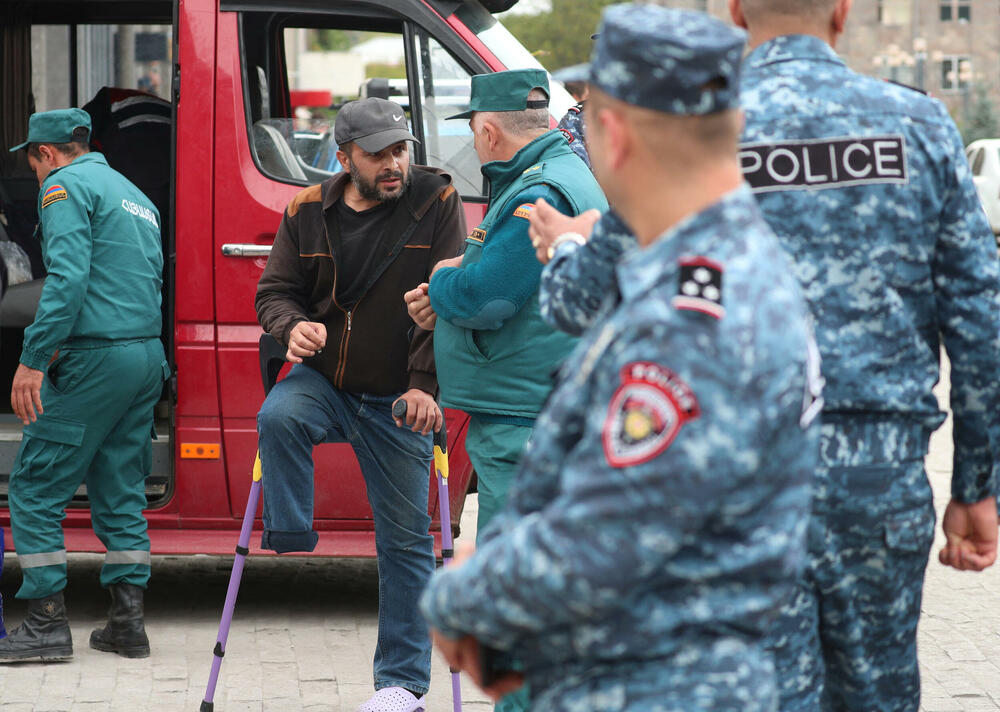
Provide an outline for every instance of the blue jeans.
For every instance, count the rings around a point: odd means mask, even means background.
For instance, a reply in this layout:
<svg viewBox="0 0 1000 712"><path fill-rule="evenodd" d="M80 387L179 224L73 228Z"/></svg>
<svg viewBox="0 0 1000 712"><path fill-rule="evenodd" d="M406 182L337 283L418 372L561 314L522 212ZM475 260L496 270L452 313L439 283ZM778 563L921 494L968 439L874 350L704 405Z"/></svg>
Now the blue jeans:
<svg viewBox="0 0 1000 712"><path fill-rule="evenodd" d="M428 629L418 609L419 598L435 567L433 540L429 533L428 496L432 438L396 426L391 416L391 405L398 396L356 394L338 390L322 375L306 365L294 365L288 376L277 384L266 399L258 416L259 447L263 470L263 548L281 552L314 550L318 535L312 530L314 481L312 449L322 442L347 442L352 446L361 468L373 514L379 577L379 627L374 662L374 688L400 686L422 695L429 689L431 646Z"/></svg>

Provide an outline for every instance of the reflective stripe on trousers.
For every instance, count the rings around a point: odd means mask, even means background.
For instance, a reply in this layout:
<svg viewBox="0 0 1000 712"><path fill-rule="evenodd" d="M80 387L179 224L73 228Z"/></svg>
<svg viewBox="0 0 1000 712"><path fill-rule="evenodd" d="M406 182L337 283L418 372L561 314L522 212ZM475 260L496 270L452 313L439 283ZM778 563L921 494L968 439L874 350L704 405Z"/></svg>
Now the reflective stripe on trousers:
<svg viewBox="0 0 1000 712"><path fill-rule="evenodd" d="M67 553L65 549L56 551L30 554L18 554L18 561L22 569L66 564L67 560Z"/></svg>

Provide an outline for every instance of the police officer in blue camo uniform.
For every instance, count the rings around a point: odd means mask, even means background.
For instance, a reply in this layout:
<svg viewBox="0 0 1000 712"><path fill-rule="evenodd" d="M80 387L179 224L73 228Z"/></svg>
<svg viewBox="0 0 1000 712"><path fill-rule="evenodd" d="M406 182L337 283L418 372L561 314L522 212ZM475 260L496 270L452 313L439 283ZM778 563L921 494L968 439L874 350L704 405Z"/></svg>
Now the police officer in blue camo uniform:
<svg viewBox="0 0 1000 712"><path fill-rule="evenodd" d="M493 696L517 686L520 678L500 672L494 681L481 676L481 655L492 650L515 652L525 663L532 709L550 712L750 711L775 709L778 691L764 635L805 561L805 533L818 436L816 425L818 364L810 362L806 307L788 263L742 182L736 153L741 121L736 106L744 34L703 14L630 3L607 8L593 60L588 116L595 174L642 245L616 265L621 291L612 307L589 329L563 367L529 445L507 507L483 533L475 555L434 576L420 604L449 663L468 672Z"/></svg>
<svg viewBox="0 0 1000 712"><path fill-rule="evenodd" d="M929 436L945 419L931 390L938 379L941 338L951 362L951 405L954 416L954 463L951 497L942 525L948 540L940 561L961 569L980 569L992 564L996 552L997 376L1000 370L997 250L973 186L959 135L943 104L909 89L849 71L832 48L846 21L850 0L730 0L735 22L749 29L753 49L745 61L742 100L747 115L741 166L764 214L794 262L812 312L827 385L820 455L809 540L811 561L793 599L786 605L776 640L783 710L917 710L920 690L915 641L923 578L933 535L935 513L924 465Z"/></svg>
<svg viewBox="0 0 1000 712"><path fill-rule="evenodd" d="M591 165L585 142L585 129L583 113L584 103L580 102L569 109L556 127L565 134L574 153L584 161L589 169Z"/></svg>
<svg viewBox="0 0 1000 712"><path fill-rule="evenodd" d="M574 153L584 161L589 169L591 165L585 142L585 128L583 114L584 105L588 94L587 79L588 65L582 64L565 68L554 73L552 78L563 83L566 89L571 93L578 103L569 109L560 121L557 127L567 138Z"/></svg>

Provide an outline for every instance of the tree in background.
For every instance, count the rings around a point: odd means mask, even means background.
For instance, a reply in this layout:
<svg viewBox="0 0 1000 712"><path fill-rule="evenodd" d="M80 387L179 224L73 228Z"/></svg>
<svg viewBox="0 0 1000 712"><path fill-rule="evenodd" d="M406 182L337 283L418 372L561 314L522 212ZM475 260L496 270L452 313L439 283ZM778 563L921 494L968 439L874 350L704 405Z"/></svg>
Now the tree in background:
<svg viewBox="0 0 1000 712"><path fill-rule="evenodd" d="M593 47L591 36L598 26L603 8L622 0L552 0L552 11L531 15L509 15L500 19L503 24L547 69L552 70L588 61Z"/></svg>
<svg viewBox="0 0 1000 712"><path fill-rule="evenodd" d="M976 140L987 138L995 138L1000 137L1000 123L997 118L996 109L986 86L981 83L976 83L973 90L974 94L974 102L969 112L963 117L962 128L962 137L966 145Z"/></svg>

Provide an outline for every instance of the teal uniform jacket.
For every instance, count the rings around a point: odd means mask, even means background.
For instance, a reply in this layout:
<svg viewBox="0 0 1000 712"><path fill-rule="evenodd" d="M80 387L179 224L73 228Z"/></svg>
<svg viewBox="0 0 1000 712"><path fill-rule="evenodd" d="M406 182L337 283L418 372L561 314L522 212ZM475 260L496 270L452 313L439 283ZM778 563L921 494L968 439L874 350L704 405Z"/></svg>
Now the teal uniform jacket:
<svg viewBox="0 0 1000 712"><path fill-rule="evenodd" d="M18 598L39 600L66 586L66 553L61 525L65 508L82 482L86 482L93 528L107 550L100 577L103 586L124 582L145 588L150 575L149 540L142 512L146 505L144 482L150 470L153 409L170 371L159 339L162 261L159 215L150 201L123 176L110 168L101 153L87 153L51 173L42 184L38 203L44 264L48 271L36 318L26 331L20 362L30 368L47 372L39 392L45 412L24 428L22 444L12 470L10 486L11 521L23 576Z"/></svg>
<svg viewBox="0 0 1000 712"><path fill-rule="evenodd" d="M159 337L161 326L162 251L159 214L147 197L120 174L110 168L102 153L88 153L75 159L71 164L52 171L43 183L38 202L44 263L48 272L35 320L26 330L20 362L33 369L44 370L57 350L69 340L83 338L109 340Z"/></svg>
<svg viewBox="0 0 1000 712"><path fill-rule="evenodd" d="M515 423L531 424L552 387L552 372L573 348L575 339L548 326L540 317L538 291L542 266L537 260L528 233L530 214L536 200L543 197L564 213L578 214L592 208L604 211L608 204L594 177L581 163L560 131L547 132L520 150L510 161L486 163L482 170L491 185L491 204L483 221L469 237L461 268L441 268L430 282L429 295L438 319L435 329L435 355L443 405L472 413L487 414Z"/></svg>

